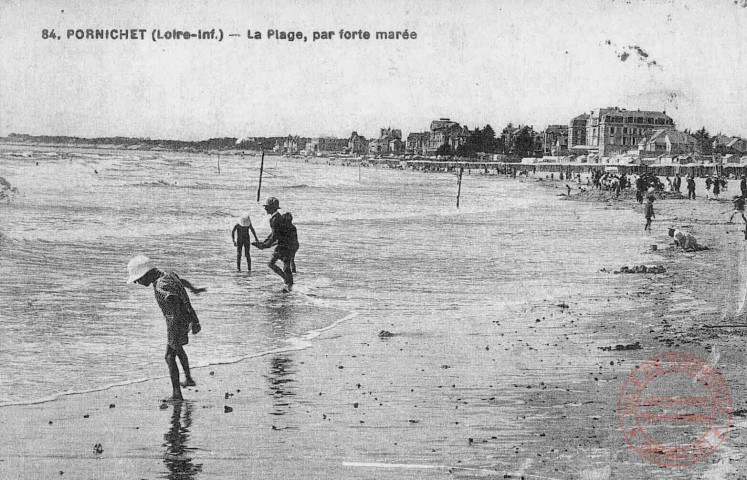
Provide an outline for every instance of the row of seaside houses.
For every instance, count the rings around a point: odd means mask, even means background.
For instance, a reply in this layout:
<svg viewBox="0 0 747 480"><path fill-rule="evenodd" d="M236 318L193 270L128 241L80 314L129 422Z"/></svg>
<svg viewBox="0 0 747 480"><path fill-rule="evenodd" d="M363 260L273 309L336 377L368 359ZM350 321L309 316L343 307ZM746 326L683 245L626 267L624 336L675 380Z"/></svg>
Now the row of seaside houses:
<svg viewBox="0 0 747 480"><path fill-rule="evenodd" d="M470 134L468 128L445 117L431 122L430 130L420 133L412 133L404 140L400 129L390 128L381 128L378 138L368 139L354 131L349 138L319 137L308 139L290 135L282 141L277 140L273 149L276 153L295 154L337 153L384 155L395 155L414 154L426 156L434 155L438 148L444 145L449 145L454 151L466 142Z"/></svg>
<svg viewBox="0 0 747 480"><path fill-rule="evenodd" d="M537 132L530 126L507 126L502 132L504 154L514 154L515 139L524 132L529 134L532 140L531 156L569 156L608 157L624 155L645 158L679 155L700 155L701 146L692 135L676 129L674 120L663 111L629 110L617 107L596 108L573 118L566 124L548 125L543 131ZM389 127L380 129L379 137L368 139L354 131L349 138L318 137L307 139L289 135L284 141L277 140L274 150L279 153L298 154L336 153L384 155L410 155L433 156L441 146L448 145L453 152L470 138L471 132L467 127L445 117L431 122L429 131L411 133L403 140L402 130ZM710 139L713 151L721 155L744 156L747 152L747 139L719 134Z"/></svg>

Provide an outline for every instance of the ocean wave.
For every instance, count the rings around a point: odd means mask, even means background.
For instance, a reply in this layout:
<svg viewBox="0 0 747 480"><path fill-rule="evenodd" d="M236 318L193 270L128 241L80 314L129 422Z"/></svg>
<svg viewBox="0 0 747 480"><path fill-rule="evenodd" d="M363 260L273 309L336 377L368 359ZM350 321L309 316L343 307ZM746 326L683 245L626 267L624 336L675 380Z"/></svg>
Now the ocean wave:
<svg viewBox="0 0 747 480"><path fill-rule="evenodd" d="M359 315L357 311L346 310L347 314L326 326L310 330L299 336L288 337L285 341L283 346L245 355L212 359L206 362L196 362L192 364L192 370L234 364L244 361L276 354L305 350L313 345L312 341L325 332L335 328L345 322ZM149 377L142 377L84 389L70 390L38 398L26 400L10 401L0 399L0 408L4 407L34 405L52 402L64 397L82 395L109 390L114 388L127 386L168 378L167 374ZM300 292L297 296L306 297L310 302L330 307L326 302L309 296Z"/></svg>
<svg viewBox="0 0 747 480"><path fill-rule="evenodd" d="M166 187L173 188L178 186L176 182L172 182L164 180L157 180L159 181L154 181L140 182L132 184L128 184L127 186L138 187Z"/></svg>
<svg viewBox="0 0 747 480"><path fill-rule="evenodd" d="M239 217L240 215L232 212L219 210L216 210L208 214L209 216L216 217Z"/></svg>

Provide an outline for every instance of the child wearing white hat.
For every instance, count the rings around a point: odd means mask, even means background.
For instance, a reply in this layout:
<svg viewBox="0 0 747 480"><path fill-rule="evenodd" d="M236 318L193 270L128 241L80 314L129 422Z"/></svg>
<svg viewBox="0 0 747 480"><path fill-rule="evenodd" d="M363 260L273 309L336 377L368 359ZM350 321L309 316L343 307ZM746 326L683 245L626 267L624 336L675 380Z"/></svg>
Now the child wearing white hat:
<svg viewBox="0 0 747 480"><path fill-rule="evenodd" d="M242 248L243 248L247 263L247 270L251 272L251 262L250 251L251 239L249 232L253 234L256 242L258 239L255 231L253 228L248 212L243 214L239 221L234 227L231 234L234 246L237 246L237 260L236 258L237 271L241 272L241 266Z"/></svg>
<svg viewBox="0 0 747 480"><path fill-rule="evenodd" d="M173 390L172 395L167 401L177 401L182 400L181 386L195 386L195 382L191 376L187 354L182 346L187 344L190 327L193 334L197 334L201 329L200 323L192 306L185 288L196 294L203 292L205 288L196 288L188 281L180 278L175 272L164 272L157 268L149 258L143 255L137 255L128 264L128 283L136 283L143 286L153 285L156 300L165 318L167 326L167 348L165 358L169 371ZM176 357L180 362L185 375L185 382L180 384Z"/></svg>

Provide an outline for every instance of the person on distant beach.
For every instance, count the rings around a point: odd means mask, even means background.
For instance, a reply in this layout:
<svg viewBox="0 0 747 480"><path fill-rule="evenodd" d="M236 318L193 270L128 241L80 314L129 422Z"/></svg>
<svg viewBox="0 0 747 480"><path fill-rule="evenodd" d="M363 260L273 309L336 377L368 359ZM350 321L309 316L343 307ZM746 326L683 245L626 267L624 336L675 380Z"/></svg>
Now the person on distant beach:
<svg viewBox="0 0 747 480"><path fill-rule="evenodd" d="M650 228L652 220L655 216L653 207L653 203L655 200L655 196L651 195L647 197L647 202L645 206L644 213L646 220L646 224L644 228L645 231L650 231Z"/></svg>
<svg viewBox="0 0 747 480"><path fill-rule="evenodd" d="M735 215L740 215L747 225L747 219L744 215L745 203L745 197L741 196L733 196L733 202L734 208L728 221L728 223L732 223L733 219Z"/></svg>
<svg viewBox="0 0 747 480"><path fill-rule="evenodd" d="M741 175L740 188L742 196L743 197L747 198L747 178L745 175Z"/></svg>
<svg viewBox="0 0 747 480"><path fill-rule="evenodd" d="M698 244L694 236L688 233L679 230L674 228L669 228L668 232L669 236L675 238L675 245L680 247L684 250L682 251L691 252L704 250L708 250L710 248Z"/></svg>
<svg viewBox="0 0 747 480"><path fill-rule="evenodd" d="M719 200L719 195L721 191L722 185L722 181L717 175L713 183L713 199Z"/></svg>
<svg viewBox="0 0 747 480"><path fill-rule="evenodd" d="M203 288L196 288L188 281L180 278L175 272L165 272L158 269L148 257L143 255L137 255L128 264L128 283L136 283L146 287L152 284L156 300L165 318L167 327L167 345L165 359L168 366L172 387L172 396L164 401L182 400L181 386L196 386L191 374L187 355L182 346L188 344L188 336L190 329L193 334L201 332L201 326L198 318L192 306L185 288L196 294L207 290ZM185 376L185 382L181 383L176 358L180 360Z"/></svg>
<svg viewBox="0 0 747 480"><path fill-rule="evenodd" d="M682 180L679 173L676 173L673 182L674 191L677 193L680 193L681 186Z"/></svg>
<svg viewBox="0 0 747 480"><path fill-rule="evenodd" d="M642 176L639 176L636 180L635 184L636 186L636 201L640 204L644 203L643 202L643 197L644 197L643 193L645 189L645 181Z"/></svg>
<svg viewBox="0 0 747 480"><path fill-rule="evenodd" d="M274 197L269 197L264 206L266 212L271 215L270 221L271 233L263 242L254 242L253 245L260 249L264 249L276 246L275 250L267 266L284 280L286 291L292 290L293 284L293 276L291 264L299 247L296 228L288 218L287 214L282 216L279 212L279 200ZM284 265L283 269L279 268L276 263L280 259Z"/></svg>
<svg viewBox="0 0 747 480"><path fill-rule="evenodd" d="M243 249L247 264L247 271L251 271L251 262L250 251L251 239L249 232L253 234L255 241L259 242L259 240L253 227L248 213L244 213L237 224L234 227L231 233L233 243L237 248L237 255L236 259L237 271L241 271L241 267L242 247Z"/></svg>
<svg viewBox="0 0 747 480"><path fill-rule="evenodd" d="M710 175L711 174L708 174L705 180L706 189L707 191L706 196L707 200L711 198L711 187L713 183L713 181Z"/></svg>
<svg viewBox="0 0 747 480"><path fill-rule="evenodd" d="M688 199L694 200L696 198L695 191L695 181L693 177L688 175L687 179Z"/></svg>

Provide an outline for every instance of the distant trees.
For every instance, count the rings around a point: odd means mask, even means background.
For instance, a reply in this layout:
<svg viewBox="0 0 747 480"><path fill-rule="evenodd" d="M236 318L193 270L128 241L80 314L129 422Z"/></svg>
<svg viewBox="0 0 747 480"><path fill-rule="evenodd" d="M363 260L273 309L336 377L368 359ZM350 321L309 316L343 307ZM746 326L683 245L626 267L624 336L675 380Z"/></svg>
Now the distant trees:
<svg viewBox="0 0 747 480"><path fill-rule="evenodd" d="M498 153L502 151L500 139L496 138L494 129L488 124L481 130L479 127L474 129L465 143L457 148L456 155L467 157L476 157L478 153Z"/></svg>
<svg viewBox="0 0 747 480"><path fill-rule="evenodd" d="M542 152L542 142L541 138L534 130L532 126L520 126L516 127L511 123L510 123L502 130L501 137L498 141L504 154L521 157L528 157L541 156Z"/></svg>
<svg viewBox="0 0 747 480"><path fill-rule="evenodd" d="M713 152L712 139L706 129L704 127L691 134L697 141L697 151L704 155L711 155ZM685 133L689 133L687 130Z"/></svg>
<svg viewBox="0 0 747 480"><path fill-rule="evenodd" d="M10 133L7 138L12 141L20 141L36 143L48 143L82 145L104 145L141 146L147 148L162 148L174 150L184 149L198 151L236 149L259 149L272 150L276 142L282 144L286 137L254 137L250 140L239 140L235 137L221 137L198 141L157 139L137 137L104 137L88 138L68 136L53 136L47 135L35 136L23 134ZM300 143L307 144L309 139L303 138Z"/></svg>
<svg viewBox="0 0 747 480"><path fill-rule="evenodd" d="M513 145L513 132L515 129L511 121L507 126L503 129L500 138L502 146L502 153L507 154L511 152Z"/></svg>
<svg viewBox="0 0 747 480"><path fill-rule="evenodd" d="M435 155L440 156L450 156L454 154L454 152L451 146L447 144L443 144L435 151Z"/></svg>
<svg viewBox="0 0 747 480"><path fill-rule="evenodd" d="M529 127L524 126L515 137L514 146L514 153L521 157L526 157L533 156L535 152L535 144L534 139Z"/></svg>

